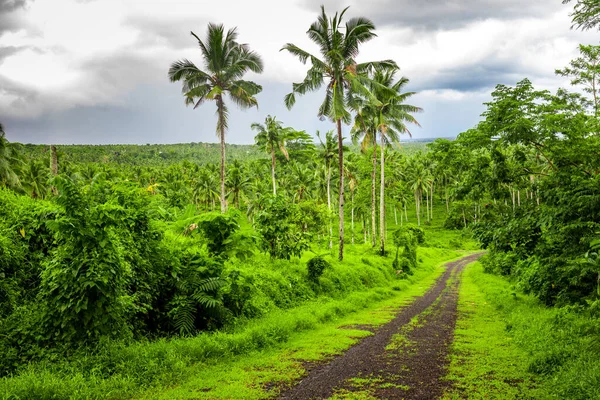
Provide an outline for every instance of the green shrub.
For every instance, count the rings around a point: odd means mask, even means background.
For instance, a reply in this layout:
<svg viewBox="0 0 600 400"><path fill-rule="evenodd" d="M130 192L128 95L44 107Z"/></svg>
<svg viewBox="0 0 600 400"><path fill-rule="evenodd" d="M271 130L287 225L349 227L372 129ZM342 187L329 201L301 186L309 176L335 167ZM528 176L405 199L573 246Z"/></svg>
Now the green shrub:
<svg viewBox="0 0 600 400"><path fill-rule="evenodd" d="M310 281L317 283L326 268L330 267L330 263L321 256L317 256L310 259L307 263L308 277Z"/></svg>

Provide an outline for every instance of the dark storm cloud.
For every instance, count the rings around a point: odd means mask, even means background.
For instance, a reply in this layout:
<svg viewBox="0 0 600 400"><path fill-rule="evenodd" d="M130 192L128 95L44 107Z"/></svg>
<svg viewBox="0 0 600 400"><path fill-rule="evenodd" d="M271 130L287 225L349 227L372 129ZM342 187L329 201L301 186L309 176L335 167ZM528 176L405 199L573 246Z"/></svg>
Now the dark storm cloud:
<svg viewBox="0 0 600 400"><path fill-rule="evenodd" d="M21 46L18 47L12 46L9 46L5 47L0 47L0 65L4 59L12 55L17 53L22 50L26 48Z"/></svg>
<svg viewBox="0 0 600 400"><path fill-rule="evenodd" d="M24 9L28 3L34 0L0 0L0 37L5 32L15 31L20 29L24 27L24 23L20 15L18 15L17 11Z"/></svg>
<svg viewBox="0 0 600 400"><path fill-rule="evenodd" d="M26 0L0 0L0 14L5 13L11 12L19 8L22 8L30 1Z"/></svg>
<svg viewBox="0 0 600 400"><path fill-rule="evenodd" d="M538 0L400 0L383 0L367 2L353 1L344 5L338 0L304 0L301 4L317 13L319 9L320 4L324 4L327 12L332 14L349 4L350 8L347 15L361 15L372 19L378 27L389 26L401 28L412 28L416 30L433 30L458 28L470 23L491 18L506 20L527 17L544 17L563 7L560 1Z"/></svg>
<svg viewBox="0 0 600 400"><path fill-rule="evenodd" d="M164 41L167 46L173 49L178 49L196 46L196 40L189 32L194 31L199 37L203 37L206 26L209 21L197 18L185 18L173 19L163 18L159 19L155 18L150 18L141 16L133 16L126 19L125 24L141 31L139 39L141 45L146 45L155 43L159 41Z"/></svg>
<svg viewBox="0 0 600 400"><path fill-rule="evenodd" d="M498 83L513 84L527 76L535 78L530 71L526 71L502 61L490 61L486 63L477 63L440 70L433 75L411 80L411 90L419 91L426 90L434 90L447 89L462 92L471 92L485 90L495 87Z"/></svg>

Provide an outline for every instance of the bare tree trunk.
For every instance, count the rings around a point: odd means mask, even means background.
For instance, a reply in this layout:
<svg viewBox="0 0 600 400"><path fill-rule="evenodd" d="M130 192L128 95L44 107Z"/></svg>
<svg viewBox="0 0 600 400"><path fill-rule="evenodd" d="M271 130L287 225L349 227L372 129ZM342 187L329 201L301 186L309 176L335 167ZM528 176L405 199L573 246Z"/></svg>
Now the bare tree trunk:
<svg viewBox="0 0 600 400"><path fill-rule="evenodd" d="M430 222L429 221L430 219L429 202L429 192L427 188L426 188L425 192L426 208L426 221Z"/></svg>
<svg viewBox="0 0 600 400"><path fill-rule="evenodd" d="M517 192L517 203L519 207L521 206L521 202L520 189Z"/></svg>
<svg viewBox="0 0 600 400"><path fill-rule="evenodd" d="M449 189L445 188L446 207L447 214L449 214L449 199L448 190Z"/></svg>
<svg viewBox="0 0 600 400"><path fill-rule="evenodd" d="M397 226L398 224L397 209L396 205L394 205L394 213L395 225Z"/></svg>
<svg viewBox="0 0 600 400"><path fill-rule="evenodd" d="M371 201L372 205L371 210L371 230L373 233L372 240L372 244L374 248L376 245L376 234L375 236L376 228L376 176L377 164L376 141L376 135L374 135L373 146L373 159L372 180L371 185L372 193L372 197Z"/></svg>
<svg viewBox="0 0 600 400"><path fill-rule="evenodd" d="M221 213L225 213L227 210L227 206L225 196L225 132L223 102L222 96L220 94L216 96L219 118L219 126L221 158L220 173L220 180L221 192L220 197Z"/></svg>
<svg viewBox="0 0 600 400"><path fill-rule="evenodd" d="M354 190L352 190L351 193L351 235L352 233L351 239L351 243L354 244L355 243L354 240L355 233L354 228Z"/></svg>
<svg viewBox="0 0 600 400"><path fill-rule="evenodd" d="M404 209L405 219L408 224L408 222L407 207L406 202L404 204Z"/></svg>
<svg viewBox="0 0 600 400"><path fill-rule="evenodd" d="M342 130L341 123L341 119L337 120L338 145L339 177L339 245L339 260L343 262L344 250L344 190L343 149Z"/></svg>
<svg viewBox="0 0 600 400"><path fill-rule="evenodd" d="M275 171L276 161L275 152L274 148L271 149L272 167L271 165L272 171L272 181L273 191L273 195L276 195L276 184Z"/></svg>
<svg viewBox="0 0 600 400"><path fill-rule="evenodd" d="M51 154L51 172L53 176L59 175L58 174L58 161L56 147L53 145L50 146ZM51 191L53 195L57 195L58 194L58 190L55 186L51 186Z"/></svg>
<svg viewBox="0 0 600 400"><path fill-rule="evenodd" d="M332 230L332 223L333 216L332 218L331 199L330 183L331 179L331 167L327 165L327 198L328 202L329 218L329 249L331 249L333 245L332 242L333 241L332 236L333 235Z"/></svg>
<svg viewBox="0 0 600 400"><path fill-rule="evenodd" d="M415 193L415 203L418 226L420 226L420 207L419 194L419 190L416 190Z"/></svg>
<svg viewBox="0 0 600 400"><path fill-rule="evenodd" d="M430 219L432 222L433 218L433 209L434 191L434 184L432 181L430 188L430 211L431 215Z"/></svg>
<svg viewBox="0 0 600 400"><path fill-rule="evenodd" d="M385 161L384 156L384 139L385 129L381 133L381 140L380 147L381 145L380 179L380 251L381 255L385 255L385 190L385 174L384 167Z"/></svg>
<svg viewBox="0 0 600 400"><path fill-rule="evenodd" d="M513 212L514 214L515 208L515 191L511 189L512 202L512 206Z"/></svg>

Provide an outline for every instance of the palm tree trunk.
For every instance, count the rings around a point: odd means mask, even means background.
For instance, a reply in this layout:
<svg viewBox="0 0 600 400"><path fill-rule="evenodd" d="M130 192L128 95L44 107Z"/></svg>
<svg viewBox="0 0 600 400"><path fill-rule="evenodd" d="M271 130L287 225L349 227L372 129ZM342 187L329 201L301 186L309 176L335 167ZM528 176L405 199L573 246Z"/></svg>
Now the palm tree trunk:
<svg viewBox="0 0 600 400"><path fill-rule="evenodd" d="M276 193L276 189L275 170L275 166L276 162L274 146L271 150L272 166L272 178L273 194L275 197Z"/></svg>
<svg viewBox="0 0 600 400"><path fill-rule="evenodd" d="M217 95L216 98L218 110L219 118L219 126L220 130L219 134L220 138L221 154L220 177L221 181L220 183L221 189L220 197L221 209L221 213L226 213L227 207L225 197L225 130L224 119L223 100L221 95Z"/></svg>
<svg viewBox="0 0 600 400"><path fill-rule="evenodd" d="M51 154L51 172L53 176L59 175L58 174L58 162L56 149L57 148L53 145L50 146ZM58 191L56 187L55 186L51 186L51 191L53 195L58 195Z"/></svg>
<svg viewBox="0 0 600 400"><path fill-rule="evenodd" d="M352 235L351 240L352 244L354 244L354 233L355 235L354 228L354 190L352 190L351 193L351 231Z"/></svg>
<svg viewBox="0 0 600 400"><path fill-rule="evenodd" d="M373 233L372 240L372 244L374 248L376 245L376 234L375 236L376 228L376 178L377 164L376 141L376 135L374 135L373 146L373 159L372 180L371 185L372 193L372 197L371 201L372 205L371 210L371 230Z"/></svg>
<svg viewBox="0 0 600 400"><path fill-rule="evenodd" d="M385 164L384 155L384 136L385 132L381 131L381 144L380 186L380 251L381 255L385 255L385 183L384 162Z"/></svg>
<svg viewBox="0 0 600 400"><path fill-rule="evenodd" d="M343 262L344 248L344 190L343 149L342 130L341 123L341 119L337 119L338 147L339 175L339 260Z"/></svg>
<svg viewBox="0 0 600 400"><path fill-rule="evenodd" d="M434 185L432 181L430 189L430 203L431 201L430 207L430 211L431 215L430 219L432 222L433 218L433 209L434 191Z"/></svg>
<svg viewBox="0 0 600 400"><path fill-rule="evenodd" d="M419 192L418 188L415 192L415 203L418 226L420 226L420 205L419 196Z"/></svg>
<svg viewBox="0 0 600 400"><path fill-rule="evenodd" d="M329 249L333 248L332 247L332 220L331 197L330 187L331 173L331 167L327 165L327 199L328 203L329 219Z"/></svg>
<svg viewBox="0 0 600 400"><path fill-rule="evenodd" d="M427 188L428 187L425 187L425 191L426 209L426 221L427 221L431 220L429 218L430 214L429 209L429 192Z"/></svg>

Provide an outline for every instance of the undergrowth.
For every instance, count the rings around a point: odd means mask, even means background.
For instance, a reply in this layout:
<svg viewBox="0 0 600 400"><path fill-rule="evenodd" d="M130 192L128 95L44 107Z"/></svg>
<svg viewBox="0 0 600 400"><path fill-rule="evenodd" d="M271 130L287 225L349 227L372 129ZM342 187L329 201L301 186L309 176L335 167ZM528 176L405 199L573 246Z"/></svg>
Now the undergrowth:
<svg viewBox="0 0 600 400"><path fill-rule="evenodd" d="M583 400L600 398L600 346L598 342L600 323L597 318L575 308L547 308L532 296L521 294L504 278L484 273L480 263L469 266L465 271L460 293L459 316L448 377L454 385L444 398L488 398L507 399L526 398Z"/></svg>

